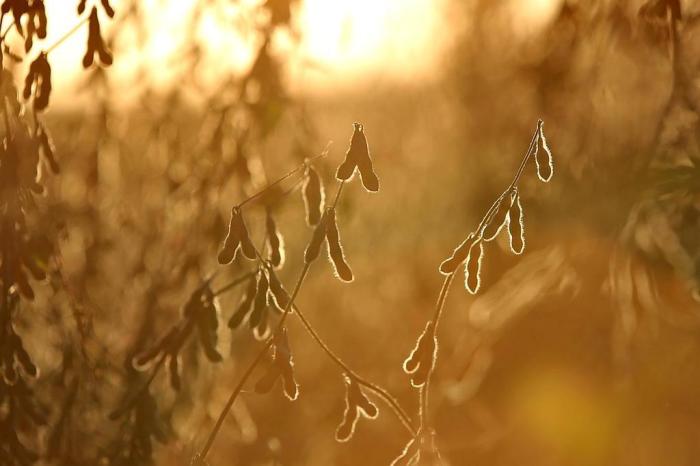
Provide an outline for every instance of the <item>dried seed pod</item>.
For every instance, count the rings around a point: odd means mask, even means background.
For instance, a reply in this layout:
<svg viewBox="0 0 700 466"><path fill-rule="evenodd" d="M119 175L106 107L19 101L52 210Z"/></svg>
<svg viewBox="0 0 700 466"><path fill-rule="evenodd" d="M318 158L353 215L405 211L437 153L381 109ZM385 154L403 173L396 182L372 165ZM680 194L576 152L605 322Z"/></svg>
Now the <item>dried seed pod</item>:
<svg viewBox="0 0 700 466"><path fill-rule="evenodd" d="M217 333L218 323L218 311L213 293L208 285L201 290L199 297L201 302L201 306L198 313L194 314L201 344L207 358L213 362L221 362L223 358L216 348L218 339Z"/></svg>
<svg viewBox="0 0 700 466"><path fill-rule="evenodd" d="M269 260L275 269L279 269L283 266L285 259L285 254L284 239L277 228L276 223L271 215L269 208L266 213L266 228L267 240L270 252Z"/></svg>
<svg viewBox="0 0 700 466"><path fill-rule="evenodd" d="M240 241L239 230L236 226L239 215L239 211L235 206L231 212L231 216L227 234L222 248L218 256L218 262L223 265L232 262L235 257L240 246Z"/></svg>
<svg viewBox="0 0 700 466"><path fill-rule="evenodd" d="M306 214L306 221L309 226L317 225L323 215L325 199L325 192L320 177L314 168L308 165L302 191Z"/></svg>
<svg viewBox="0 0 700 466"><path fill-rule="evenodd" d="M315 228L311 240L307 246L305 252L305 263L309 264L316 260L320 252L321 247L326 235L326 227L328 216L328 211L325 211Z"/></svg>
<svg viewBox="0 0 700 466"><path fill-rule="evenodd" d="M491 241L496 238L508 221L508 213L513 199L511 195L512 190L509 191L501 195L496 202L497 206L490 219L484 227L482 231L482 237L484 241Z"/></svg>
<svg viewBox="0 0 700 466"><path fill-rule="evenodd" d="M335 437L338 442L345 442L349 440L354 433L355 427L359 416L357 410L352 406L349 403L346 398L346 407L343 415L343 419L336 430Z"/></svg>
<svg viewBox="0 0 700 466"><path fill-rule="evenodd" d="M516 192L514 200L509 211L509 228L510 246L513 253L518 254L522 254L525 248L524 225L524 213L520 201L519 194Z"/></svg>
<svg viewBox="0 0 700 466"><path fill-rule="evenodd" d="M25 52L29 52L33 44L34 35L43 40L46 36L47 28L46 30L47 22L45 8L43 0L35 0L29 5L25 6L25 11L27 15L27 31L25 35Z"/></svg>
<svg viewBox="0 0 700 466"><path fill-rule="evenodd" d="M411 384L415 387L420 387L424 385L435 363L437 347L437 342L435 336L435 324L430 320L417 340L413 350L404 362L403 368L405 372L411 375Z"/></svg>
<svg viewBox="0 0 700 466"><path fill-rule="evenodd" d="M181 387L180 368L181 367L179 355L176 353L171 353L168 358L168 368L170 385L175 391L179 391Z"/></svg>
<svg viewBox="0 0 700 466"><path fill-rule="evenodd" d="M356 158L358 169L362 183L366 190L373 192L379 192L379 180L374 170L363 126L356 123L355 130L358 135L356 144L358 147Z"/></svg>
<svg viewBox="0 0 700 466"><path fill-rule="evenodd" d="M237 309L231 317L228 323L229 328L234 329L238 327L249 313L252 307L253 301L256 295L258 283L256 277L250 278L245 292Z"/></svg>
<svg viewBox="0 0 700 466"><path fill-rule="evenodd" d="M355 432L355 427L360 416L356 406L350 399L350 379L345 375L346 392L345 390L345 411L343 411L343 418L335 432L335 439L339 442L347 442Z"/></svg>
<svg viewBox="0 0 700 466"><path fill-rule="evenodd" d="M353 274L345 258L342 246L340 242L339 233L337 227L335 209L331 208L328 211L326 223L326 236L329 258L334 267L337 277L344 282L352 282L354 279Z"/></svg>
<svg viewBox="0 0 700 466"><path fill-rule="evenodd" d="M97 8L93 6L89 19L89 23L87 45L86 53L84 55L82 64L86 69L93 64L95 52L97 53L103 65L111 65L113 61L113 58L111 54L107 49L101 34L99 20L97 12Z"/></svg>
<svg viewBox="0 0 700 466"><path fill-rule="evenodd" d="M275 334L273 346L274 350L272 363L268 368L265 374L258 381L255 386L256 393L266 393L271 390L278 379L281 378L283 391L286 397L293 401L297 399L299 391L293 373L293 361L286 334L286 328Z"/></svg>
<svg viewBox="0 0 700 466"><path fill-rule="evenodd" d="M429 353L427 350L424 355L420 365L417 369L411 376L411 385L416 388L421 387L425 385L427 381L431 371L434 366L435 362L435 356L434 354L435 346L432 346L433 352Z"/></svg>
<svg viewBox="0 0 700 466"><path fill-rule="evenodd" d="M173 326L160 340L150 348L135 355L132 359L131 363L133 368L138 371L144 371L151 367L153 361L166 350L177 347L181 337L178 326ZM188 304L188 306L192 300L192 296Z"/></svg>
<svg viewBox="0 0 700 466"><path fill-rule="evenodd" d="M538 124L538 129L537 144L535 152L535 157L537 168L537 174L541 181L548 182L551 180L553 173L553 158L543 131L543 124L541 120Z"/></svg>
<svg viewBox="0 0 700 466"><path fill-rule="evenodd" d="M203 350L208 359L213 362L221 362L223 358L216 348L217 340L216 331L212 331L212 329L206 327L206 325L200 323L197 326Z"/></svg>
<svg viewBox="0 0 700 466"><path fill-rule="evenodd" d="M346 388L346 396L345 400L346 404L342 420L336 431L336 440L340 442L345 442L349 440L354 433L357 422L361 415L370 419L376 418L378 414L378 410L375 404L368 399L361 390L356 380L345 373L344 377Z"/></svg>
<svg viewBox="0 0 700 466"><path fill-rule="evenodd" d="M236 257L239 247L246 258L252 260L256 259L256 250L250 239L249 234L240 210L236 205L232 208L228 231L223 247L218 256L219 263L223 265L231 262Z"/></svg>
<svg viewBox="0 0 700 466"><path fill-rule="evenodd" d="M454 273L459 266L461 264L467 259L470 248L474 241L474 234L470 233L466 239L459 245L455 249L450 257L441 263L439 269L442 274L447 275Z"/></svg>
<svg viewBox="0 0 700 466"><path fill-rule="evenodd" d="M275 362L279 365L284 381L284 391L286 396L292 401L297 399L299 390L298 389L298 385L294 379L293 368L294 364L287 336L286 328L283 329L275 335Z"/></svg>
<svg viewBox="0 0 700 466"><path fill-rule="evenodd" d="M356 406L359 413L370 419L375 419L378 415L378 409L376 405L368 399L361 389L357 381L351 378L348 387L348 399Z"/></svg>
<svg viewBox="0 0 700 466"><path fill-rule="evenodd" d="M293 401L298 398L299 391L299 387L294 377L294 376L291 364L285 368L282 372L284 394L289 400Z"/></svg>
<svg viewBox="0 0 700 466"><path fill-rule="evenodd" d="M359 128L361 125L357 123L353 123L354 130L349 147L346 153L344 161L338 166L336 173L336 179L343 181L347 181L352 178L357 167L357 153L360 149L360 145L358 141L359 135Z"/></svg>
<svg viewBox="0 0 700 466"><path fill-rule="evenodd" d="M268 301L269 281L264 271L261 271L258 278L257 285L257 292L254 300L253 309L249 317L249 324L251 329L256 328L262 319L268 305Z"/></svg>
<svg viewBox="0 0 700 466"><path fill-rule="evenodd" d="M403 369L407 374L412 374L417 370L422 360L423 354L425 352L426 340L433 337L434 331L434 323L429 320L424 330L418 338L414 347L410 354L404 362Z"/></svg>
<svg viewBox="0 0 700 466"><path fill-rule="evenodd" d="M44 157L47 161L51 169L54 174L59 174L60 168L55 158L55 150L54 145L46 130L42 124L38 124L37 131L37 139L42 153Z"/></svg>
<svg viewBox="0 0 700 466"><path fill-rule="evenodd" d="M143 371L147 370L150 366L152 361L160 354L162 350L162 346L158 344L138 354L132 358L131 364L134 369L138 371Z"/></svg>
<svg viewBox="0 0 700 466"><path fill-rule="evenodd" d="M465 267L465 288L472 294L476 294L480 288L481 280L480 274L481 272L481 264L483 256L483 241L478 241L474 243L470 249L468 258Z"/></svg>
<svg viewBox="0 0 700 466"><path fill-rule="evenodd" d="M51 80L51 68L47 58L47 54L43 51L31 64L27 75L25 79L25 84L23 92L24 99L29 99L32 93L32 88L34 88L34 95L33 108L37 111L44 110L48 105L52 87Z"/></svg>
<svg viewBox="0 0 700 466"><path fill-rule="evenodd" d="M238 234L241 240L241 249L245 257L250 260L255 260L257 257L256 250L251 240L246 226L242 215L239 208L238 222L237 220L236 226L239 230Z"/></svg>
<svg viewBox="0 0 700 466"><path fill-rule="evenodd" d="M288 293L273 270L269 270L269 294L272 299L271 300L275 306L280 312L284 312L289 304L290 300L290 297Z"/></svg>
<svg viewBox="0 0 700 466"><path fill-rule="evenodd" d="M347 181L352 178L356 169L359 169L361 181L366 189L371 192L377 192L379 189L379 181L373 168L368 146L363 127L360 123L353 123L354 131L344 160L338 168L336 174L336 178L343 181Z"/></svg>
<svg viewBox="0 0 700 466"><path fill-rule="evenodd" d="M113 18L115 14L115 12L111 6L109 2L109 0L101 0L101 4L106 14L111 18Z"/></svg>
<svg viewBox="0 0 700 466"><path fill-rule="evenodd" d="M256 340L260 341L264 341L268 339L271 333L270 327L268 324L268 313L266 309L262 314L259 322L253 330L253 335Z"/></svg>
<svg viewBox="0 0 700 466"><path fill-rule="evenodd" d="M8 339L9 346L14 349L14 356L22 370L26 375L34 378L38 377L39 371L37 367L33 362L23 345L21 338L17 335L13 333Z"/></svg>

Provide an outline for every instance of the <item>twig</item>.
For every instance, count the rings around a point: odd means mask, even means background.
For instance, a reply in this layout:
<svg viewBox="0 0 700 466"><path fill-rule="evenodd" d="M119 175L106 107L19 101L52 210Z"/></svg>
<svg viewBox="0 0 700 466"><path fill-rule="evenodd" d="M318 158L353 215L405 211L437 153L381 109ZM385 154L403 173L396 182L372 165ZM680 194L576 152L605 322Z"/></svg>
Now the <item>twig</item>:
<svg viewBox="0 0 700 466"><path fill-rule="evenodd" d="M225 285L219 289L213 292L213 296L218 296L234 288L238 285L246 281L255 275L257 271L251 271L235 279L231 282Z"/></svg>
<svg viewBox="0 0 700 466"><path fill-rule="evenodd" d="M195 457L195 462L199 462L203 463L207 456L216 437L222 426L225 419L245 384L252 374L254 370L266 355L275 338L271 336L244 373L228 399L207 439L202 451ZM274 335L277 335L284 328L284 323L292 308L293 303L307 275L310 268L310 263L306 263L303 268L281 318L275 330Z"/></svg>
<svg viewBox="0 0 700 466"><path fill-rule="evenodd" d="M413 436L417 433L413 426L409 416L401 407L395 397L384 389L365 379L358 374L352 369L339 357L330 348L321 338L299 308L295 304L294 308L299 319L307 331L322 349L345 373L359 384L374 392L378 396L384 400L387 404L395 413L401 422Z"/></svg>
<svg viewBox="0 0 700 466"><path fill-rule="evenodd" d="M90 16L86 16L81 20L71 29L67 32L49 47L45 49L44 54L48 54L60 45L71 36L83 25L88 21L89 17Z"/></svg>
<svg viewBox="0 0 700 466"><path fill-rule="evenodd" d="M533 153L543 123L542 119L538 120L536 129L533 135L527 150L524 155L518 168L513 180L507 188L498 198L501 199L510 193L512 189L516 188L520 180L525 168ZM421 424L417 434L426 432L426 427L428 424L428 409L429 387L437 362L438 346L435 351L435 361L427 374L426 381L419 394L420 400L420 407L419 411ZM437 330L444 310L446 299L454 279L456 271L447 275L444 280L440 290L432 322L433 322L432 336L437 342ZM475 231L477 235L481 234L483 229L487 226L498 209L498 202L494 202L481 220Z"/></svg>
<svg viewBox="0 0 700 466"><path fill-rule="evenodd" d="M281 183L295 174L306 167L310 162L315 160L326 156L328 152L329 143L321 154L314 156L279 178L268 185L256 193L247 198L239 203L237 206L239 209L263 195L271 189Z"/></svg>

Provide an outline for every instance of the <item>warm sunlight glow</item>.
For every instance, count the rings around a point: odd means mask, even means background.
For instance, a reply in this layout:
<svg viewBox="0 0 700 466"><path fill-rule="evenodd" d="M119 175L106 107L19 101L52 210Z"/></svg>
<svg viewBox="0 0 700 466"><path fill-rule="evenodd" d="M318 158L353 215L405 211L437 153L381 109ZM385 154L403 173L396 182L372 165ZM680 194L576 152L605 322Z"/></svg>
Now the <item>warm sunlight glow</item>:
<svg viewBox="0 0 700 466"><path fill-rule="evenodd" d="M339 0L331 2L324 0L304 0L298 5L294 33L286 35L279 52L293 57L288 62L292 87L302 92L316 92L373 83L379 81L410 84L436 76L441 68L441 61L448 48L457 19L451 18L445 0ZM163 3L151 0L142 2L141 8L153 21L143 42L134 29L128 34L123 33L117 49L123 51L109 72L128 88L134 90L144 81L130 82L136 78L139 67L144 64L145 73L157 89L166 88L176 82L180 68L187 65L185 32L189 27L194 0ZM256 7L259 2L249 0L219 7L202 15L194 35L205 44L202 60L195 74L202 85L209 86L224 82L230 73L240 74L250 66L257 46L253 25L240 24L241 13ZM52 52L56 88L60 91L74 89L82 75L80 60L85 46L87 25ZM545 26L558 9L561 0L535 0L526 4L514 1L511 6L514 26L519 34L526 35ZM52 20L45 43L52 44L78 22L75 10L55 2L48 2L47 9ZM299 42L288 39L299 32ZM119 2L115 1L115 8L119 14ZM105 29L109 28L111 21L105 21Z"/></svg>
<svg viewBox="0 0 700 466"><path fill-rule="evenodd" d="M548 24L559 10L563 0L530 0L525 2L521 0L511 0L513 31L520 36L528 36L538 32Z"/></svg>
<svg viewBox="0 0 700 466"><path fill-rule="evenodd" d="M438 64L447 42L448 22L443 1L425 0L342 0L331 2L323 0L304 0L298 7L295 29L300 33L300 43L283 48L281 53L290 53L298 59L291 61L291 78L295 87L303 91L351 86L376 79L410 82L427 78ZM138 63L148 60L149 75L159 83L170 83L182 61L178 55L184 52L183 31L188 27L193 1L189 0L167 3L148 1L141 3L144 12L158 8L144 44L133 30L117 47L131 52L126 55L122 54L110 71L114 76L133 77ZM203 65L198 74L204 83L214 83L229 70L238 73L250 66L256 42L250 34L231 28L243 9L255 7L256 1L241 1L227 8L221 7L201 17L197 34L207 44ZM85 46L86 26L73 35L52 53L55 75L62 77L54 82L58 89L72 88L81 75L80 59ZM55 2L48 2L47 9L53 21L49 28L46 44L51 44L78 22L75 10ZM119 2L114 1L115 7L119 15ZM107 29L111 22L105 21Z"/></svg>
<svg viewBox="0 0 700 466"><path fill-rule="evenodd" d="M336 82L339 78L345 81L365 80L379 75L394 80L409 81L426 77L438 63L445 46L450 21L446 16L444 1L430 0L347 0L330 2L325 0L305 0L300 15L300 27L304 34L302 41L302 51L310 62L308 69L315 71L310 77L315 80Z"/></svg>

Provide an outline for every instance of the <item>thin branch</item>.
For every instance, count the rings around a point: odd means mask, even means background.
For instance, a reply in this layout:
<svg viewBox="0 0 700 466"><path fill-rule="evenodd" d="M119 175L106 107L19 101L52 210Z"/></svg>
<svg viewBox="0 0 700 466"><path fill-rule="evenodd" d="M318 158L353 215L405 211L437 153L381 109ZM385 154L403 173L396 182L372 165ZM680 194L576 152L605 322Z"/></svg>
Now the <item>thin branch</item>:
<svg viewBox="0 0 700 466"><path fill-rule="evenodd" d="M540 134L543 121L540 119L526 151L517 170L513 180L507 188L491 206L482 218L475 231L477 237L483 233L483 229L487 226L498 209L500 201L514 189L518 184L526 167L528 162L533 155ZM438 349L436 346L435 360L427 375L425 384L421 388L419 395L419 403L420 427L418 431L419 434L425 432L428 424L428 409L429 387L437 363ZM440 290L432 322L434 323L432 332L432 336L437 342L437 331L444 309L447 295L454 280L455 271L446 276Z"/></svg>
<svg viewBox="0 0 700 466"><path fill-rule="evenodd" d="M202 450L195 458L195 463L203 463L207 456L216 437L221 428L226 417L230 411L235 401L241 392L245 384L252 374L254 370L259 364L267 353L274 340L273 335L266 343L246 370L232 392L220 414ZM284 323L292 308L295 299L307 275L310 268L310 262L304 265L294 289L281 318L276 327L274 335L278 335L284 327Z"/></svg>
<svg viewBox="0 0 700 466"><path fill-rule="evenodd" d="M127 401L122 404L115 412L122 414L126 412L134 406L142 394L146 392L154 380L159 371L162 367L166 357L165 353L161 355L153 368L151 373L148 378L139 389L127 398Z"/></svg>
<svg viewBox="0 0 700 466"><path fill-rule="evenodd" d="M271 189L289 178L301 170L307 167L309 163L319 158L325 157L327 155L330 142L329 143L321 154L318 155L307 160L303 163L271 183L266 186L256 193L242 201L236 206L240 209L245 205L255 200L266 193Z"/></svg>
<svg viewBox="0 0 700 466"><path fill-rule="evenodd" d="M219 289L213 292L213 296L218 296L234 288L238 285L246 281L255 275L257 271L251 271L235 279L231 282L225 285Z"/></svg>
<svg viewBox="0 0 700 466"><path fill-rule="evenodd" d="M391 394L381 387L365 379L358 374L341 359L332 350L321 338L299 308L295 304L294 308L298 317L307 331L322 349L348 376L352 378L359 384L369 389L386 402L389 407L394 411L400 421L412 435L416 435L416 431L413 426L410 418L397 401Z"/></svg>
<svg viewBox="0 0 700 466"><path fill-rule="evenodd" d="M49 53L55 49L76 32L88 21L89 17L87 14L83 19L81 19L78 23L44 51L45 55Z"/></svg>

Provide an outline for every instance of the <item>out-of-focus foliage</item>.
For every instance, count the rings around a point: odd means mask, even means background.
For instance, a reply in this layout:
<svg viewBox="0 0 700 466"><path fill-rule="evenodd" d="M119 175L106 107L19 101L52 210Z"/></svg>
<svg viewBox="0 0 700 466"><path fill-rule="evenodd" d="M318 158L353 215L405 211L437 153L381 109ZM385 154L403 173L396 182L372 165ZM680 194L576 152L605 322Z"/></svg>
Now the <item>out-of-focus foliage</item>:
<svg viewBox="0 0 700 466"><path fill-rule="evenodd" d="M317 261L296 301L321 336L349 366L389 390L412 416L417 412L416 392L401 366L432 313L441 281L439 262L471 230L511 178L536 119L545 120L556 173L549 185L536 182L534 162L517 192L527 217L525 253L515 258L506 237L499 237L484 256L478 295L455 290L448 297L438 336L440 354L430 386L430 417L442 463L458 465L692 465L699 459L697 395L700 391L700 203L700 3L694 0L552 0L545 2L446 1L443 7L452 45L429 80L400 85L389 80L342 87L342 92L320 93L290 82L289 56L278 52L277 36L304 37L294 20L298 1L247 2L230 26L250 36L251 61L241 73L224 75L213 88L200 83L206 45L194 32L206 11L226 11L229 1L200 2L191 17L171 88L148 81L148 62L142 63L139 99L125 106L113 68L128 51L120 48L120 34L133 29L147 37L149 21L140 2L75 2L88 33L79 86L85 108L67 110L53 106L50 44L43 44L42 2L4 1L1 87L5 117L0 161L0 281L0 464L125 464L187 464L202 447L230 393L281 313L267 287L277 278L289 289L304 263L305 245L335 193L332 183L354 121L362 121L382 190L375 195L364 194L359 183L348 184L337 209L343 245L354 281L345 285L332 277L332 266ZM339 371L291 315L284 344L280 340L234 405L208 455L211 464L386 465L400 454L411 438L375 395ZM242 252L218 262L233 207L297 166L301 170L251 203L244 216L251 243L272 262L257 269ZM381 413L373 423L361 419L376 404ZM302 164L321 153L332 139L327 156Z"/></svg>

